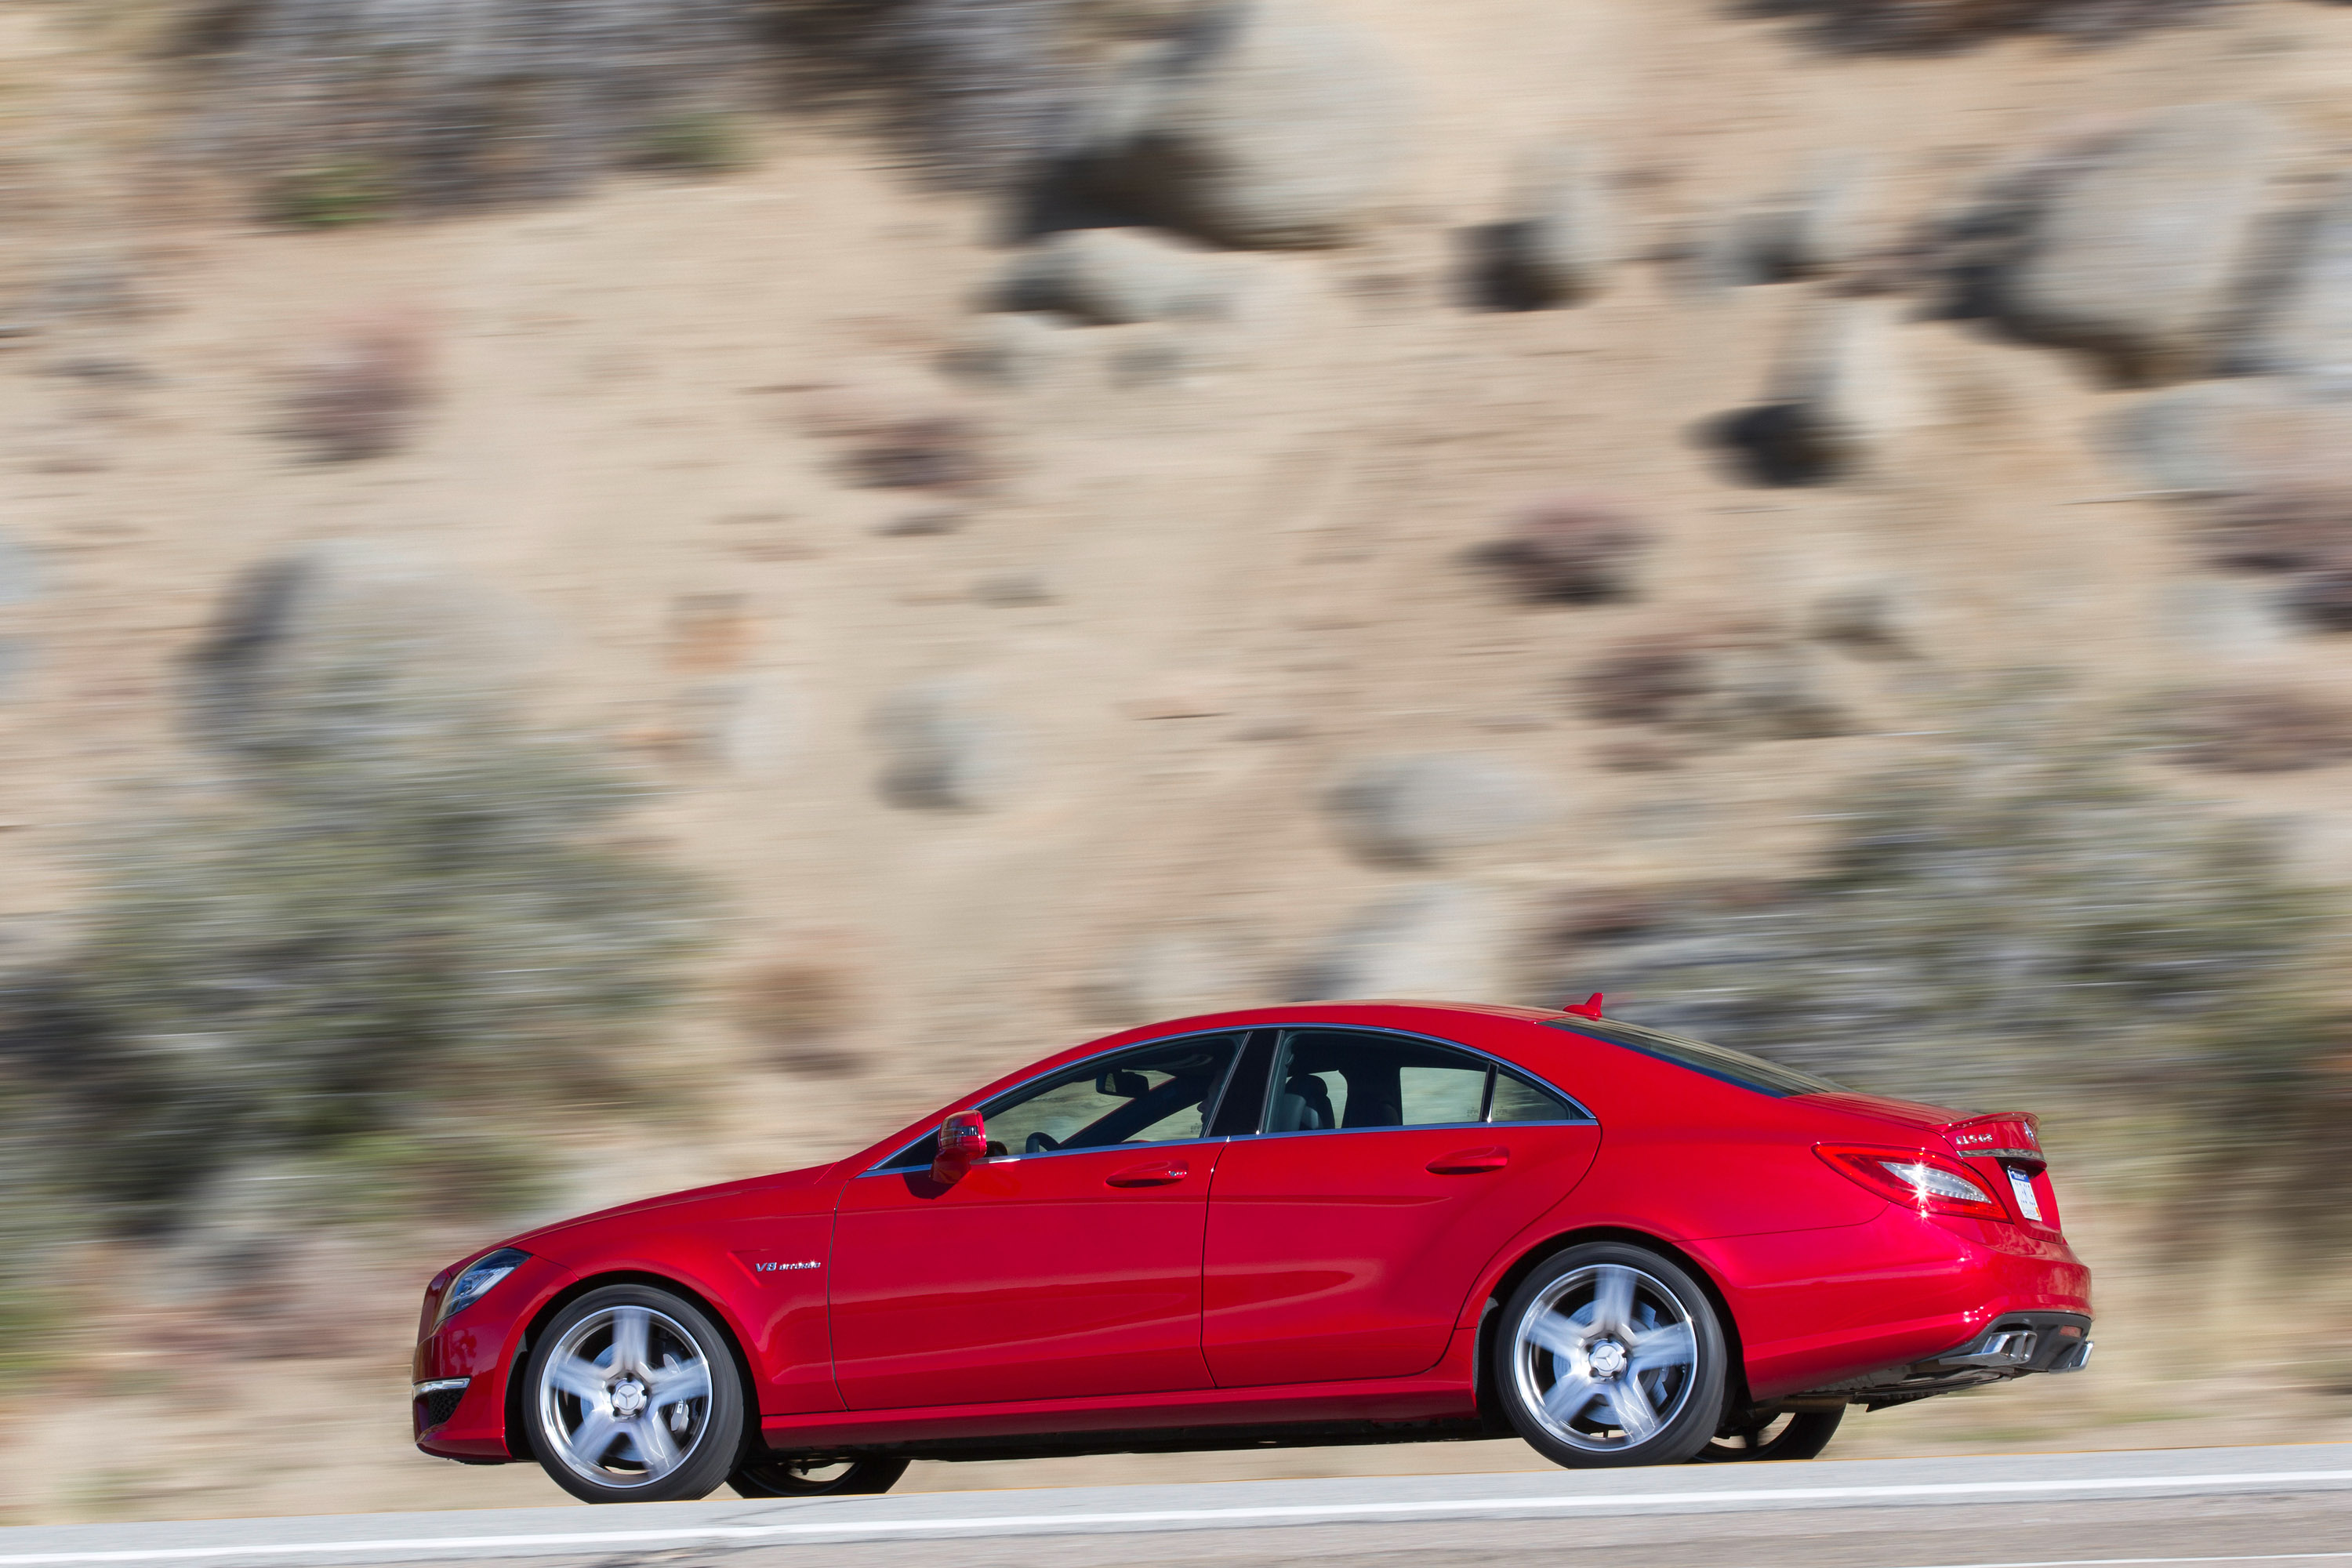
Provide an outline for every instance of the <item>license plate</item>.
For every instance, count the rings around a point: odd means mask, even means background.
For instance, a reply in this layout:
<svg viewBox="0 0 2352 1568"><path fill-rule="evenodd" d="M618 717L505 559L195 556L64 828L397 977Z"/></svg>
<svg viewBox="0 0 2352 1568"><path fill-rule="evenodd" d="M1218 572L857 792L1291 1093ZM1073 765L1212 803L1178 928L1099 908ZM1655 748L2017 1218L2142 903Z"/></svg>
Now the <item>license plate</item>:
<svg viewBox="0 0 2352 1568"><path fill-rule="evenodd" d="M2039 1222L2042 1219L2042 1214L2031 1176L2015 1167L2006 1167L2007 1173L2021 1213L2029 1220Z"/></svg>

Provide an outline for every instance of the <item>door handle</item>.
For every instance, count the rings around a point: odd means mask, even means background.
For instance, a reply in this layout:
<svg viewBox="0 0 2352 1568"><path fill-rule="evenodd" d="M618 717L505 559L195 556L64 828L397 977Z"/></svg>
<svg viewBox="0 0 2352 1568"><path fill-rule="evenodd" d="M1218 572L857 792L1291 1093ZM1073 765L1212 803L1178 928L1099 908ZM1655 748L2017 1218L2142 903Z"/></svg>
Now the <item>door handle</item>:
<svg viewBox="0 0 2352 1568"><path fill-rule="evenodd" d="M1509 1156L1508 1149L1499 1146L1485 1146L1456 1151L1431 1160L1425 1168L1433 1173L1452 1175L1492 1173L1506 1168Z"/></svg>
<svg viewBox="0 0 2352 1568"><path fill-rule="evenodd" d="M1181 1160L1158 1162L1124 1169L1106 1178L1107 1185L1126 1188L1166 1185L1184 1181L1189 1175L1189 1165Z"/></svg>

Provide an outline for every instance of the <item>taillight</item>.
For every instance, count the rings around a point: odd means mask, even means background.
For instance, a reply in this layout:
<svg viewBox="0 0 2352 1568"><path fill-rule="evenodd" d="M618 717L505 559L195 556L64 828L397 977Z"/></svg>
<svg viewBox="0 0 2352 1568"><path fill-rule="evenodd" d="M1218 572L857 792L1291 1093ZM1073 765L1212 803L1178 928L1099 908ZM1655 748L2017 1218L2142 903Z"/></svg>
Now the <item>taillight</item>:
<svg viewBox="0 0 2352 1568"><path fill-rule="evenodd" d="M1816 1151L1834 1168L1888 1200L1925 1214L2006 1221L2011 1217L2007 1211L1965 1166L1951 1157L1926 1151L1822 1145Z"/></svg>

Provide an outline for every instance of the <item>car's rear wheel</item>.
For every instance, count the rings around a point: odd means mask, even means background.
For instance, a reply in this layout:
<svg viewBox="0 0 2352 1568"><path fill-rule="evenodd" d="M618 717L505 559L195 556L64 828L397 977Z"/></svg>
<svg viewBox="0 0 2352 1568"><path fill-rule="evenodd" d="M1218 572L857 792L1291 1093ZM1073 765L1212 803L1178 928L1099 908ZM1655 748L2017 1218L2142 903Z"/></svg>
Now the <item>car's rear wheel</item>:
<svg viewBox="0 0 2352 1568"><path fill-rule="evenodd" d="M768 1454L744 1462L728 1479L729 1486L744 1498L809 1497L883 1493L897 1482L909 1466L907 1459L875 1458L848 1460Z"/></svg>
<svg viewBox="0 0 2352 1568"><path fill-rule="evenodd" d="M716 1489L736 1466L743 1442L745 1402L741 1379L727 1341L709 1317L690 1302L656 1288L631 1284L601 1288L571 1303L548 1325L531 1352L526 1369L526 1431L532 1452L556 1484L590 1503L699 1500Z"/></svg>
<svg viewBox="0 0 2352 1568"><path fill-rule="evenodd" d="M1814 1458L1823 1451L1839 1426L1844 1411L1841 1409L1789 1413L1749 1425L1728 1426L1718 1431L1695 1458L1706 1462L1750 1460L1799 1460Z"/></svg>
<svg viewBox="0 0 2352 1568"><path fill-rule="evenodd" d="M1645 1249L1613 1242L1571 1247L1538 1266L1508 1299L1494 1344L1496 1388L1511 1426L1537 1450L1564 1467L1585 1468L1681 1463L1707 1445L1722 1419L1728 1362L1725 1338L1708 1296L1685 1268Z"/></svg>

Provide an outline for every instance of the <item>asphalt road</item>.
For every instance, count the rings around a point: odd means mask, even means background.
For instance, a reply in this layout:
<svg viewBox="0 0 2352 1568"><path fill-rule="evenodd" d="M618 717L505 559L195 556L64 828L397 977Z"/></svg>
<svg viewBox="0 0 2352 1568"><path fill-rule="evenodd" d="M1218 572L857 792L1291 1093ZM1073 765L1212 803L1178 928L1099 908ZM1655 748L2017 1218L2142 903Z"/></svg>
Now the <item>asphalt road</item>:
<svg viewBox="0 0 2352 1568"><path fill-rule="evenodd" d="M1927 1459L1677 1467L1666 1469L1409 1477L922 1494L899 1497L331 1516L0 1530L0 1568L61 1568L79 1564L233 1564L268 1568L532 1559L542 1564L878 1565L950 1561L964 1568L1331 1563L1428 1567L1577 1561L1616 1568L2087 1568L2352 1563L2352 1444Z"/></svg>

